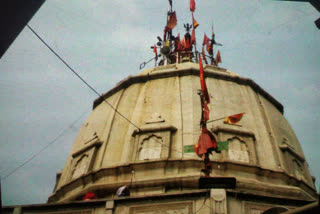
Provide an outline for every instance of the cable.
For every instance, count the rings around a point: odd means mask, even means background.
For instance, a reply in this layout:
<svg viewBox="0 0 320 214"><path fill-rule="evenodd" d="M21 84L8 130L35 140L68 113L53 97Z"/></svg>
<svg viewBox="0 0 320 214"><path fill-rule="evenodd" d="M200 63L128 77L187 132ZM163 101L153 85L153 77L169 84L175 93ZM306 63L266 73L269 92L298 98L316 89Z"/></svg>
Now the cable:
<svg viewBox="0 0 320 214"><path fill-rule="evenodd" d="M61 137L70 129L88 112L86 111L80 115L75 121L68 126L58 135L51 141L45 146L36 153L33 155L28 159L24 162L14 169L9 173L1 178L1 180L4 180L21 168L27 164L35 158L42 152L46 149L51 145L56 142ZM5 170L8 171L10 170Z"/></svg>
<svg viewBox="0 0 320 214"><path fill-rule="evenodd" d="M86 81L64 60L39 36L28 24L27 26L37 37L45 46L61 60L72 72L75 75L88 87L96 94L106 103L118 114L124 119L138 129L138 131L142 131L138 126L131 121L125 116L121 113L111 104L96 90ZM179 153L183 154L183 152L172 148L156 140L154 141L164 146L171 149L171 151L175 151Z"/></svg>

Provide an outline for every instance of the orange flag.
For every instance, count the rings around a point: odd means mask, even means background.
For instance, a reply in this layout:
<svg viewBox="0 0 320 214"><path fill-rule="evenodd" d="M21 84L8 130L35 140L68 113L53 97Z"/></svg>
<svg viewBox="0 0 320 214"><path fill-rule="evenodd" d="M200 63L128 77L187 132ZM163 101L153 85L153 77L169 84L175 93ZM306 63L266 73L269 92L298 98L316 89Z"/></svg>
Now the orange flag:
<svg viewBox="0 0 320 214"><path fill-rule="evenodd" d="M195 11L195 6L196 8L195 1L196 0L190 0L190 11L193 12Z"/></svg>
<svg viewBox="0 0 320 214"><path fill-rule="evenodd" d="M210 40L207 36L208 35L204 34L203 43L202 42L203 47L205 45L207 45Z"/></svg>
<svg viewBox="0 0 320 214"><path fill-rule="evenodd" d="M157 49L156 45L154 45L153 52L155 55L155 59L157 62L158 58Z"/></svg>
<svg viewBox="0 0 320 214"><path fill-rule="evenodd" d="M196 29L199 25L199 23L194 19L193 12L192 15L192 19L193 25L193 29Z"/></svg>
<svg viewBox="0 0 320 214"><path fill-rule="evenodd" d="M245 112L229 116L225 118L224 123L233 124L235 124L240 121L244 113Z"/></svg>
<svg viewBox="0 0 320 214"><path fill-rule="evenodd" d="M222 63L220 52L218 49L215 59L216 63L216 64L221 63Z"/></svg>
<svg viewBox="0 0 320 214"><path fill-rule="evenodd" d="M204 77L204 72L202 62L202 60L199 52L199 56L200 72L200 77L201 89L204 97L207 103L210 103L210 99L206 84Z"/></svg>
<svg viewBox="0 0 320 214"><path fill-rule="evenodd" d="M167 24L164 31L167 32L165 31L172 30L177 24L177 20L176 13L175 11L168 17Z"/></svg>

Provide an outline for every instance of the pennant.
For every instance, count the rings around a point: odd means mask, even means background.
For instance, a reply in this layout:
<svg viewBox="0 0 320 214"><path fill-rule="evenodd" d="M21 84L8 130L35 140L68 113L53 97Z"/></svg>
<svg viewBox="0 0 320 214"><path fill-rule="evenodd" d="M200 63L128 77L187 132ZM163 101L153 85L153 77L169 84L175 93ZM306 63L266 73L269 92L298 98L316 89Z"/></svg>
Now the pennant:
<svg viewBox="0 0 320 214"><path fill-rule="evenodd" d="M208 64L205 54L204 47L202 47L202 57L206 64Z"/></svg>
<svg viewBox="0 0 320 214"><path fill-rule="evenodd" d="M204 77L204 73L201 57L199 52L199 56L200 72L200 77L201 89L204 97L207 103L210 103L210 99L207 88L206 83Z"/></svg>
<svg viewBox="0 0 320 214"><path fill-rule="evenodd" d="M193 29L196 29L199 25L199 23L194 19L193 12L192 15L192 19L193 25Z"/></svg>
<svg viewBox="0 0 320 214"><path fill-rule="evenodd" d="M228 141L223 141L221 142L217 142L217 151L228 150L228 146L230 142Z"/></svg>
<svg viewBox="0 0 320 214"><path fill-rule="evenodd" d="M200 157L204 154L206 153L210 153L216 149L217 147L217 143L215 138L213 135L207 128L203 127L202 126L202 131L197 144L195 144L194 149L195 153Z"/></svg>
<svg viewBox="0 0 320 214"><path fill-rule="evenodd" d="M170 7L172 7L172 0L169 0Z"/></svg>
<svg viewBox="0 0 320 214"><path fill-rule="evenodd" d="M203 43L202 42L203 47L205 45L207 45L210 40L207 36L208 35L204 34Z"/></svg>
<svg viewBox="0 0 320 214"><path fill-rule="evenodd" d="M191 45L193 44L196 45L196 41L195 32L195 28L193 28L191 36L191 43L190 41Z"/></svg>
<svg viewBox="0 0 320 214"><path fill-rule="evenodd" d="M235 124L240 121L244 113L245 112L229 116L225 118L224 123L231 124Z"/></svg>
<svg viewBox="0 0 320 214"><path fill-rule="evenodd" d="M190 0L190 11L193 12L194 12L196 7L195 2L195 0Z"/></svg>
<svg viewBox="0 0 320 214"><path fill-rule="evenodd" d="M220 52L218 49L215 59L216 63L216 64L221 63L222 63Z"/></svg>
<svg viewBox="0 0 320 214"><path fill-rule="evenodd" d="M177 25L177 21L176 12L174 11L173 13L168 16L167 24L164 30L166 32L171 30Z"/></svg>
<svg viewBox="0 0 320 214"><path fill-rule="evenodd" d="M155 59L157 62L158 59L157 48L155 44L153 48L153 52L155 55Z"/></svg>

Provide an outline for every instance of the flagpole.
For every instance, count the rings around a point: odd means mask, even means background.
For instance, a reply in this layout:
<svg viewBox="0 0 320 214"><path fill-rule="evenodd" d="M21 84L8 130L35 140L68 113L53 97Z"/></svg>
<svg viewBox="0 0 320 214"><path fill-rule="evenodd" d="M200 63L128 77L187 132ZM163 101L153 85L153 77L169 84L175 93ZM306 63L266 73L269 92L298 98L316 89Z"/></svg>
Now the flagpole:
<svg viewBox="0 0 320 214"><path fill-rule="evenodd" d="M195 56L196 54L195 58L197 64L198 62L198 53L197 55L198 51L197 53L196 41L196 37L195 36L195 41L194 45L195 49ZM193 11L192 13L192 22L194 20ZM194 31L195 31L195 27L193 26Z"/></svg>
<svg viewBox="0 0 320 214"><path fill-rule="evenodd" d="M220 118L212 120L207 121L207 123L215 122L216 121L221 120L226 118L227 117L224 117Z"/></svg>

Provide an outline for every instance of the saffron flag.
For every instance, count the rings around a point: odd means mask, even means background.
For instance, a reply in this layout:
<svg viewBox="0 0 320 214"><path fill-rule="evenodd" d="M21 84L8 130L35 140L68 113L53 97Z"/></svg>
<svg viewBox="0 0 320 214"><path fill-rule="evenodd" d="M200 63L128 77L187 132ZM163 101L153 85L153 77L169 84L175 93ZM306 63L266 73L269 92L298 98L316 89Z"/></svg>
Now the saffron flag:
<svg viewBox="0 0 320 214"><path fill-rule="evenodd" d="M202 49L202 57L206 64L208 64L205 53L204 48L203 46Z"/></svg>
<svg viewBox="0 0 320 214"><path fill-rule="evenodd" d="M215 59L216 63L216 64L221 63L222 63L220 52L218 49Z"/></svg>
<svg viewBox="0 0 320 214"><path fill-rule="evenodd" d="M157 62L158 59L157 48L155 44L153 48L153 52L155 55L155 59Z"/></svg>
<svg viewBox="0 0 320 214"><path fill-rule="evenodd" d="M199 23L194 19L193 12L192 15L192 19L193 25L193 29L196 29L199 25Z"/></svg>
<svg viewBox="0 0 320 214"><path fill-rule="evenodd" d="M203 47L205 45L207 45L210 40L207 36L208 35L204 34L203 43L202 42Z"/></svg>
<svg viewBox="0 0 320 214"><path fill-rule="evenodd" d="M196 0L190 0L190 11L193 12L195 11L195 6L196 8L195 1Z"/></svg>
<svg viewBox="0 0 320 214"><path fill-rule="evenodd" d="M206 84L204 77L204 73L201 57L199 52L199 56L200 72L200 77L201 89L204 97L207 103L210 103L210 99Z"/></svg>
<svg viewBox="0 0 320 214"><path fill-rule="evenodd" d="M167 24L164 31L166 32L173 29L177 24L177 19L175 10L173 13L168 16Z"/></svg>
<svg viewBox="0 0 320 214"><path fill-rule="evenodd" d="M245 112L229 116L225 118L224 123L233 124L235 124L240 121L244 113Z"/></svg>

